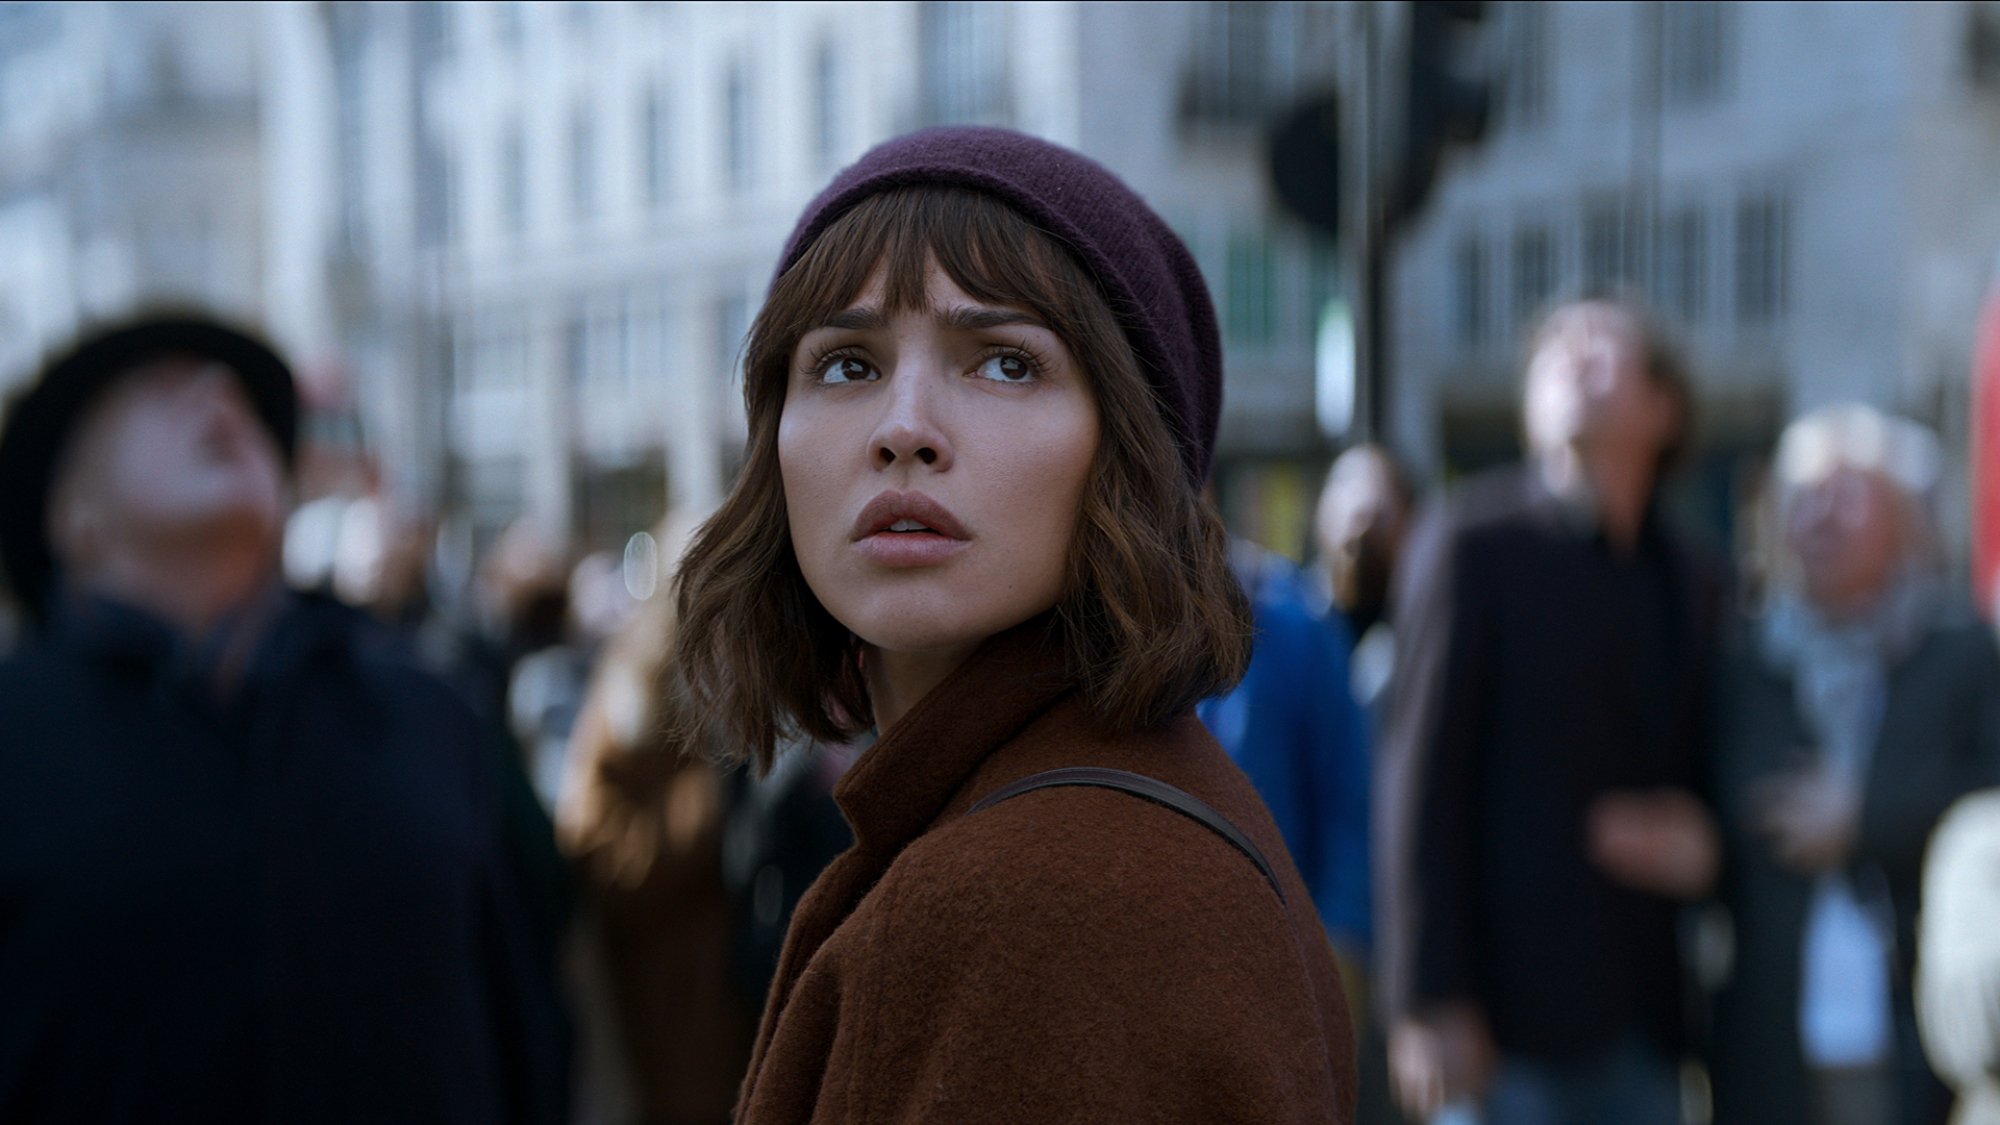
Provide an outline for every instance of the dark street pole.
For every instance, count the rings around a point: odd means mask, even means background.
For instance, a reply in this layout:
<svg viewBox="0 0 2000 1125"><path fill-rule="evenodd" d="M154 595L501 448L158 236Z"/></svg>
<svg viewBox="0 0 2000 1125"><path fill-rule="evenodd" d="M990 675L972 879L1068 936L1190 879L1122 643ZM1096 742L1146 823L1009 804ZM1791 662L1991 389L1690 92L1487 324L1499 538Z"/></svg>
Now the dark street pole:
<svg viewBox="0 0 2000 1125"><path fill-rule="evenodd" d="M1376 0L1364 0L1360 6L1363 59L1358 71L1358 112L1353 116L1359 143L1353 146L1356 158L1353 178L1355 206L1351 210L1356 269L1353 274L1359 287L1356 323L1356 404L1354 436L1358 442L1379 442L1387 436L1391 390L1384 314L1387 261L1387 225L1384 219L1381 148L1383 135L1380 33Z"/></svg>

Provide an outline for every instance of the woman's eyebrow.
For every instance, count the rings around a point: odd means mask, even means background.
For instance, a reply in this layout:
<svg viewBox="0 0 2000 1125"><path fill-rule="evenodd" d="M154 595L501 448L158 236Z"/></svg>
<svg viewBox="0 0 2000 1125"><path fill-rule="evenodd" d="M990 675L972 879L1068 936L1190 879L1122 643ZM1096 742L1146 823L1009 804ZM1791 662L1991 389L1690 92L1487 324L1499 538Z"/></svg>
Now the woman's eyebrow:
<svg viewBox="0 0 2000 1125"><path fill-rule="evenodd" d="M820 328L854 331L880 331L888 327L888 319L881 309L864 306L855 306L830 315L821 323Z"/></svg>
<svg viewBox="0 0 2000 1125"><path fill-rule="evenodd" d="M945 327L955 330L968 331L1015 325L1023 325L1048 330L1048 325L1032 313L1020 310L979 306L956 306L951 308L937 311L935 315Z"/></svg>

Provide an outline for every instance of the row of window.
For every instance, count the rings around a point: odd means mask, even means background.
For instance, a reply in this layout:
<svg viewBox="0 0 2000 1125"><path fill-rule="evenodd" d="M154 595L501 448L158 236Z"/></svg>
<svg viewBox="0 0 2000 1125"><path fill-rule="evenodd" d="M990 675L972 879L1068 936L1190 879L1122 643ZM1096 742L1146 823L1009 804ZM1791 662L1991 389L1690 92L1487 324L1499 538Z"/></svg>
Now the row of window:
<svg viewBox="0 0 2000 1125"><path fill-rule="evenodd" d="M1650 44L1660 103L1672 106L1691 106L1713 101L1727 92L1738 35L1734 23L1741 13L1719 0L1676 0L1670 3L1627 6L1642 41ZM1579 14L1541 0L1524 0L1496 7L1497 15L1488 17L1498 42L1495 52L1494 101L1499 121L1507 128L1535 126L1548 119L1555 50L1551 21L1558 14ZM1582 13L1601 18L1602 13Z"/></svg>
<svg viewBox="0 0 2000 1125"><path fill-rule="evenodd" d="M636 156L637 197L643 206L654 209L669 203L682 189L682 162L677 151L676 105L662 83L641 91L629 116L609 114L594 104L580 104L571 111L566 128L563 186L568 213L581 222L598 215L606 202L602 185L607 131L627 131ZM733 195L749 191L759 175L757 133L758 101L747 66L730 66L723 77L719 162L724 188ZM813 62L811 157L816 168L828 169L841 157L844 141L842 126L846 111L840 57L829 44L818 49ZM529 224L531 180L525 128L518 120L502 132L497 153L501 230L518 236Z"/></svg>
<svg viewBox="0 0 2000 1125"><path fill-rule="evenodd" d="M1303 53L1312 49L1316 38L1306 21L1325 14L1322 6L1283 0L1209 0L1196 6L1191 52L1181 82L1179 111L1183 119L1238 124L1261 124L1295 92L1304 63Z"/></svg>
<svg viewBox="0 0 2000 1125"><path fill-rule="evenodd" d="M1647 298L1658 311L1693 327L1726 318L1741 326L1765 326L1782 319L1788 308L1791 207L1783 195L1753 191L1723 208L1697 202L1671 205L1648 218L1629 198L1610 196L1586 201L1574 223L1564 229L1549 221L1528 221L1503 235L1471 230L1461 235L1454 251L1456 328L1460 344L1471 349L1505 341L1560 293L1630 291ZM1575 240L1574 273L1563 251L1565 236Z"/></svg>
<svg viewBox="0 0 2000 1125"><path fill-rule="evenodd" d="M751 305L746 294L730 294L691 306L635 295L586 304L559 323L561 373L574 386L628 387L660 383L690 362L710 363L717 377L737 364L749 326ZM460 390L526 386L534 352L526 318L494 310L473 319L468 331L457 334L454 358L455 382ZM711 317L714 353L706 359L692 355L687 337L689 316Z"/></svg>

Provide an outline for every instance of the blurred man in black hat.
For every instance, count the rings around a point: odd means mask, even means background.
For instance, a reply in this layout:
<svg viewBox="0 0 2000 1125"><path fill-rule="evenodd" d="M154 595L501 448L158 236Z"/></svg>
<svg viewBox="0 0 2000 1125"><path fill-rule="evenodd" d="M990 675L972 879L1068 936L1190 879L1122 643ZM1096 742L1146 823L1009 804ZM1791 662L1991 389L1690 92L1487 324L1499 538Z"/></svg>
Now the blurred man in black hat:
<svg viewBox="0 0 2000 1125"><path fill-rule="evenodd" d="M532 908L520 855L504 837L501 772L473 714L360 612L283 589L277 570L298 412L286 365L257 340L201 317L152 318L93 335L45 369L0 428L0 556L30 629L25 645L0 667L0 1062L0 1121L543 1122L563 1116L565 1035L554 985L551 925Z"/></svg>

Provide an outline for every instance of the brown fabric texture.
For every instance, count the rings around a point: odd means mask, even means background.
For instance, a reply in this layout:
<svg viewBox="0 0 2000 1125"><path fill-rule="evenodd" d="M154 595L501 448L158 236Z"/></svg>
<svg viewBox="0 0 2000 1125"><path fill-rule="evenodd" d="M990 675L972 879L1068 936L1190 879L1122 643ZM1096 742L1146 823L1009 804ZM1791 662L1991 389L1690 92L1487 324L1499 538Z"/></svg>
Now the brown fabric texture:
<svg viewBox="0 0 2000 1125"><path fill-rule="evenodd" d="M854 1122L1040 1123L1062 1121L1351 1122L1356 1084L1351 1026L1330 945L1273 823L1249 784L1191 714L1151 733L1112 739L1094 731L1039 620L994 639L922 701L845 778L836 792L858 840L811 889L795 915L737 1114L743 1125ZM1042 789L965 816L980 797L1038 771L1080 765L1132 770L1185 789L1226 816L1272 860L1292 907L1287 911L1253 863L1213 831L1176 812L1123 792L1084 788Z"/></svg>

